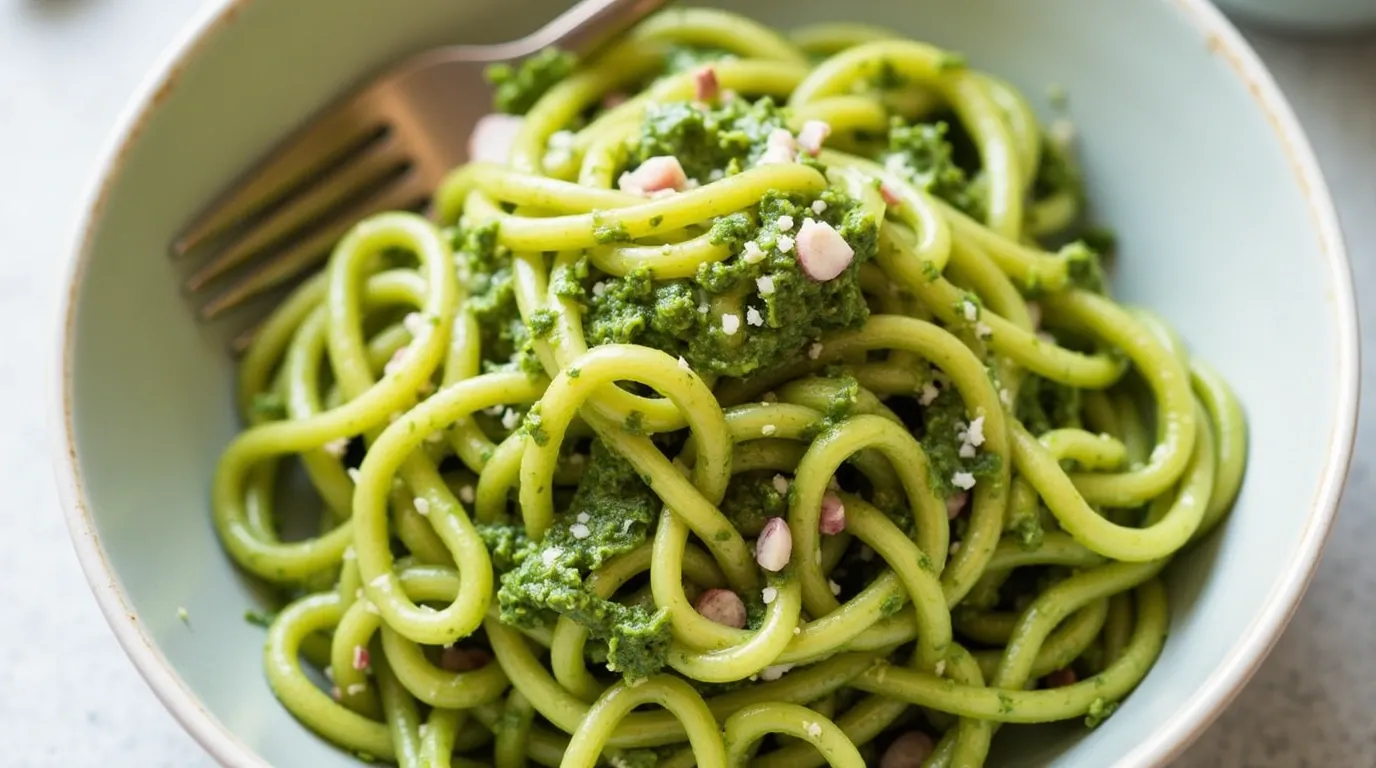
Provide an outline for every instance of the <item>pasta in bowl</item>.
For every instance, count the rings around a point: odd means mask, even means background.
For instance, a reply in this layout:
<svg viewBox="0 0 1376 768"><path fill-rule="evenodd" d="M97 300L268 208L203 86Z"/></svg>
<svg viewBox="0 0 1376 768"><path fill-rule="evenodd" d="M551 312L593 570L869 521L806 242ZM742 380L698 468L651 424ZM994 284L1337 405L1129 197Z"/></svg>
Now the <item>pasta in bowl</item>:
<svg viewBox="0 0 1376 768"><path fill-rule="evenodd" d="M499 105L424 217L399 211L357 223L321 276L282 305L249 355L236 360L191 319L163 253L198 206L340 89L408 53L451 42L513 39L563 4L532 0L522 15L485 2L222 2L209 9L129 111L88 202L66 300L56 458L77 554L116 635L153 689L215 759L229 766L399 764L775 764L1164 766L1223 708L1278 638L1316 562L1342 486L1356 412L1356 321L1341 240L1324 186L1293 116L1251 52L1207 2L987 1L987 15L950 2L742 3L653 20L621 41L619 66L547 55L493 73Z"/></svg>
<svg viewBox="0 0 1376 768"><path fill-rule="evenodd" d="M240 407L250 426L226 449L214 481L215 520L224 546L244 570L295 594L267 630L267 674L276 695L295 716L343 748L408 765L442 765L491 736L495 764L815 765L981 765L1003 725L1077 719L1096 726L1146 674L1166 638L1167 603L1157 576L1175 554L1222 521L1246 468L1246 420L1229 386L1155 315L1114 302L1104 275L1112 237L1083 225L1081 185L1067 125L1042 126L1017 90L943 49L874 29L835 25L804 28L790 38L727 11L677 8L648 20L594 60L576 63L553 51L493 72L500 108L474 131L473 162L455 170L434 196L437 222L399 211L363 220L336 248L326 271L297 290L264 326L240 367ZM269 491L281 459L296 455L321 499L320 536L281 543ZM333 684L323 690L300 667L311 640Z"/></svg>

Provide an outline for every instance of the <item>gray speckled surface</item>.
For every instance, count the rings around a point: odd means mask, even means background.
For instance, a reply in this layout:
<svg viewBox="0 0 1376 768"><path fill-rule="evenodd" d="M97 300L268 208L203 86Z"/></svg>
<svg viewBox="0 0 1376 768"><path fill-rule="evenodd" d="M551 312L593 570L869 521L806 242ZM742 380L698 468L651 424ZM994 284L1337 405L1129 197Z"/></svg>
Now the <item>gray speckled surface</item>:
<svg viewBox="0 0 1376 768"><path fill-rule="evenodd" d="M0 328L6 329L6 353L0 363L0 487L7 489L0 519L0 604L7 606L0 650L0 724L6 743L5 765L38 766L116 764L154 767L207 765L210 761L159 705L116 644L88 592L67 540L47 462L44 410L54 302L79 200L110 126L136 85L201 3L184 0L7 0L0 5L0 158L7 182L0 197L0 227L7 247L0 261ZM1376 639L1376 548L1376 524L1363 507L1372 489L1376 437L1365 420L1358 432L1358 453L1342 513L1322 566L1292 625L1258 675L1219 720L1178 763L1189 768L1376 766L1376 663L1369 651ZM1352 254L1360 299L1376 296L1376 38L1329 41L1290 39L1259 33L1252 36L1307 127L1338 203ZM1366 360L1376 366L1376 329L1367 328Z"/></svg>

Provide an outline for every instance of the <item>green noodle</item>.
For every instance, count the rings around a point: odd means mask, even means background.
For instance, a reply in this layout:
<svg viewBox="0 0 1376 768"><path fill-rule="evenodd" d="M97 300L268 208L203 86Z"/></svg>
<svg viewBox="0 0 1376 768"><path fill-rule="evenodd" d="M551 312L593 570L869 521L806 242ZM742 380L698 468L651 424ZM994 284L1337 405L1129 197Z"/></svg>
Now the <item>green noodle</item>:
<svg viewBox="0 0 1376 768"><path fill-rule="evenodd" d="M264 662L276 698L307 726L345 749L405 766L483 765L856 766L871 764L901 732L925 728L936 745L925 766L980 766L1002 724L1104 718L1149 672L1167 633L1166 595L1157 577L1171 558L1221 522L1244 480L1246 418L1224 379L1189 353L1160 317L1117 304L1094 278L1095 256L1083 243L1048 251L1041 242L1070 240L1081 217L1079 189L1039 185L1046 164L1068 162L1015 89L938 48L865 26L819 25L786 36L720 10L677 9L659 14L533 100L506 162L458 167L435 194L436 222L402 212L362 220L337 246L326 273L303 284L270 318L241 362L238 405L248 427L225 449L213 482L214 525L234 562L291 598L269 627ZM744 377L704 371L668 350L693 338L636 344L596 337L589 305L602 286L693 284L746 258L730 227L767 231L760 209L771 199L829 200L872 228L840 231L874 258L847 267L869 314L801 339L775 359L748 344L758 322L716 337L715 355L762 355ZM829 145L812 159L750 166L740 144L731 166L693 188L650 198L615 188L648 124L669 109L709 110L711 100L768 98L790 132L818 120L830 125ZM948 119L973 153L914 175L877 143L893 123L941 137ZM294 456L320 500L316 536L285 541L274 489ZM526 616L521 605L523 568L545 565L555 580L563 557L583 557L572 592ZM584 555L540 542L584 539L610 503L622 509L616 547ZM786 566L765 572L751 548L769 516L792 532ZM705 590L731 590L749 614L741 629L693 607ZM716 294L697 309L714 328L742 314L748 294ZM681 54L708 59L723 94L695 94L697 71L665 69ZM321 686L301 664L329 648L328 682ZM844 507L844 532L824 530L824 506ZM966 197L943 199L939 183L965 184ZM937 426L960 428L960 457ZM594 438L599 464L574 448ZM507 260L485 266L471 260L489 251ZM597 483L612 482L620 495L596 497Z"/></svg>

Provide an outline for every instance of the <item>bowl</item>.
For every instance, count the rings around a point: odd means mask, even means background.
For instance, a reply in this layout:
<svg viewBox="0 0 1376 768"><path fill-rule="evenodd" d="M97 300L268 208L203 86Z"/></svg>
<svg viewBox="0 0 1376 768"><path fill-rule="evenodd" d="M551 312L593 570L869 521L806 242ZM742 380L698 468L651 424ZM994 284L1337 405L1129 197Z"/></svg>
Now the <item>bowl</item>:
<svg viewBox="0 0 1376 768"><path fill-rule="evenodd" d="M1376 4L1366 0L1217 0L1219 6L1242 20L1276 28L1317 33L1342 33L1369 30L1376 26Z"/></svg>
<svg viewBox="0 0 1376 768"><path fill-rule="evenodd" d="M1252 456L1246 483L1227 525L1174 562L1166 575L1171 603L1170 637L1156 666L1116 714L1098 729L1045 727L999 741L991 766L1163 766L1205 728L1256 669L1289 619L1321 555L1350 459L1358 395L1357 323L1349 269L1331 201L1305 138L1271 78L1235 30L1205 0L1145 0L1128 4L1081 0L985 0L978 14L956 0L851 0L844 20L885 24L966 53L972 64L1011 79L1047 114L1051 88L1068 92L1096 217L1118 229L1122 244L1116 292L1163 313L1234 385L1250 416ZM57 470L74 544L94 591L120 642L165 704L216 759L228 765L350 766L356 760L308 732L275 702L262 672L262 630L244 623L256 593L221 550L209 521L211 467L238 427L232 406L234 373L217 335L195 324L166 252L175 232L210 198L289 129L364 74L403 55L438 44L512 39L554 13L559 1L526 2L520 14L491 1L221 0L209 8L166 56L123 118L96 175L77 234L62 313L53 424ZM836 18L834 3L736 0L728 6L782 27Z"/></svg>

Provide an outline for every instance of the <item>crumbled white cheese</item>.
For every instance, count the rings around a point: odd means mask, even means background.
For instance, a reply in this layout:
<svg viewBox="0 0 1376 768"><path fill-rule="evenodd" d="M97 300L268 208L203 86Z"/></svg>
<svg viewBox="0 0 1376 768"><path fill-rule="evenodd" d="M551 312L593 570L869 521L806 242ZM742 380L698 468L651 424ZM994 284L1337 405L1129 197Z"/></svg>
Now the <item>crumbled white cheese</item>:
<svg viewBox="0 0 1376 768"><path fill-rule="evenodd" d="M805 730L808 735L814 738L819 738L822 734L822 728L817 722L805 722Z"/></svg>
<svg viewBox="0 0 1376 768"><path fill-rule="evenodd" d="M793 237L788 235L780 235L776 243L776 247L782 252L787 253L792 251L795 242Z"/></svg>
<svg viewBox="0 0 1376 768"><path fill-rule="evenodd" d="M743 257L746 262L752 264L757 263L765 258L765 254L756 241L751 240L745 242L743 248Z"/></svg>
<svg viewBox="0 0 1376 768"><path fill-rule="evenodd" d="M692 368L688 362L684 357L680 356L677 361L678 367L686 371L692 372Z"/></svg>
<svg viewBox="0 0 1376 768"><path fill-rule="evenodd" d="M760 679L767 681L774 681L779 679L790 670L793 668L794 664L780 664L778 665L768 666L759 673Z"/></svg>
<svg viewBox="0 0 1376 768"><path fill-rule="evenodd" d="M501 421L502 426L508 430L513 430L520 424L521 418L519 413L512 409L507 409L503 414Z"/></svg>
<svg viewBox="0 0 1376 768"><path fill-rule="evenodd" d="M551 547L541 552L541 560L547 567L553 565L563 553L563 549L556 547Z"/></svg>
<svg viewBox="0 0 1376 768"><path fill-rule="evenodd" d="M819 342L815 342L809 347L808 354L809 359L815 360L819 358L824 350L824 345Z"/></svg>
<svg viewBox="0 0 1376 768"><path fill-rule="evenodd" d="M768 296L773 294L775 289L774 282L772 276L764 275L756 279L757 289L760 296Z"/></svg>
<svg viewBox="0 0 1376 768"><path fill-rule="evenodd" d="M828 580L828 585L833 595L839 595L841 592L841 587L838 583L833 580Z"/></svg>
<svg viewBox="0 0 1376 768"><path fill-rule="evenodd" d="M408 333L414 338L418 338L427 333L431 327L425 316L420 313L412 312L406 315L403 319L403 326Z"/></svg>
<svg viewBox="0 0 1376 768"><path fill-rule="evenodd" d="M963 490L969 490L975 486L976 481L972 473L961 471L953 474L951 481L953 485Z"/></svg>
<svg viewBox="0 0 1376 768"><path fill-rule="evenodd" d="M966 431L966 439L973 445L977 447L981 446L985 442L985 438L983 430L985 419L983 416L979 416L971 421Z"/></svg>
<svg viewBox="0 0 1376 768"><path fill-rule="evenodd" d="M794 220L792 216L785 214L778 217L776 221L777 228L782 232L787 232L793 229L794 225Z"/></svg>
<svg viewBox="0 0 1376 768"><path fill-rule="evenodd" d="M777 430L776 425L772 424L765 424L761 429L761 433L765 436L771 436L775 434Z"/></svg>
<svg viewBox="0 0 1376 768"><path fill-rule="evenodd" d="M788 492L789 482L785 477L777 473L772 480L773 487L779 494L785 494Z"/></svg>
<svg viewBox="0 0 1376 768"><path fill-rule="evenodd" d="M585 512L580 512L576 517L576 522L581 523L586 523L590 522L590 515Z"/></svg>
<svg viewBox="0 0 1376 768"><path fill-rule="evenodd" d="M765 587L762 591L762 599L764 604L769 605L778 597L778 590L774 587Z"/></svg>
<svg viewBox="0 0 1376 768"><path fill-rule="evenodd" d="M739 331L741 322L739 315L728 313L722 315L722 329L725 334L729 336L734 335Z"/></svg>
<svg viewBox="0 0 1376 768"><path fill-rule="evenodd" d="M413 503L416 510L420 515L425 516L429 515L431 508L430 502L425 497L415 497Z"/></svg>
<svg viewBox="0 0 1376 768"><path fill-rule="evenodd" d="M589 527L582 523L576 523L569 528L570 534L576 539L584 539L589 537L591 533Z"/></svg>
<svg viewBox="0 0 1376 768"><path fill-rule="evenodd" d="M969 322L974 322L978 317L978 309L974 302L967 298L962 301L962 310L965 320Z"/></svg>
<svg viewBox="0 0 1376 768"><path fill-rule="evenodd" d="M828 206L824 200L818 199L811 204L811 209L815 214L819 215L826 211Z"/></svg>
<svg viewBox="0 0 1376 768"><path fill-rule="evenodd" d="M746 320L748 325L756 327L760 327L765 323L759 310L754 307L748 307L746 314Z"/></svg>
<svg viewBox="0 0 1376 768"><path fill-rule="evenodd" d="M548 146L555 148L568 148L573 146L576 137L573 131L567 130L560 130L551 134L547 140Z"/></svg>
<svg viewBox="0 0 1376 768"><path fill-rule="evenodd" d="M939 395L939 390L932 382L928 382L923 385L920 395L919 401L922 406L930 406Z"/></svg>
<svg viewBox="0 0 1376 768"><path fill-rule="evenodd" d="M476 498L474 487L470 485L463 485L459 491L459 499L465 504L472 504Z"/></svg>

